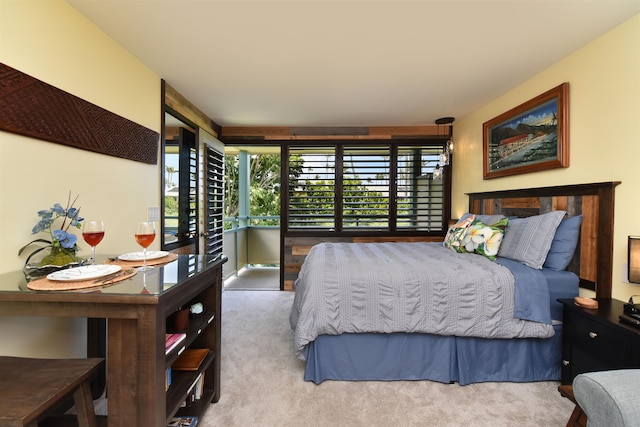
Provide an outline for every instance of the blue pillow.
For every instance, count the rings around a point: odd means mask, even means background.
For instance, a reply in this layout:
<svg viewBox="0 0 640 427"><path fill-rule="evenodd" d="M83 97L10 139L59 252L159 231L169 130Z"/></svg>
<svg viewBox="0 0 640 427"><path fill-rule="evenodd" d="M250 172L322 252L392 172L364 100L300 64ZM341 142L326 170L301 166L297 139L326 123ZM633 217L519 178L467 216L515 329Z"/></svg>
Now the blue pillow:
<svg viewBox="0 0 640 427"><path fill-rule="evenodd" d="M577 215L562 220L557 229L543 267L558 271L564 271L572 260L577 244L580 232L582 219L582 215Z"/></svg>

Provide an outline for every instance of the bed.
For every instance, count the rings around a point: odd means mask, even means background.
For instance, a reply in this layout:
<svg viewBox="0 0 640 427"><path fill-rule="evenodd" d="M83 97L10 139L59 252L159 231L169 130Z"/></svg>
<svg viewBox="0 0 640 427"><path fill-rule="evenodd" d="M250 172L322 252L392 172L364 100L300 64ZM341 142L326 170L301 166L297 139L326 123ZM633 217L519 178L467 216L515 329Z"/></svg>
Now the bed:
<svg viewBox="0 0 640 427"><path fill-rule="evenodd" d="M597 297L610 297L613 223L613 192L618 182L576 185L469 194L469 214L448 231L445 242L323 243L313 246L305 259L295 284L296 294L290 316L296 356L306 361L304 379L318 384L326 380L431 380L446 383L457 382L462 385L490 381L528 382L560 379L562 338L562 311L557 299L577 296L581 286L596 291ZM505 221L497 251L486 238L480 246L462 251L452 248L450 235L469 218L476 230L478 223L489 227ZM458 238L469 237L470 226L459 233ZM575 242L567 247L566 237Z"/></svg>

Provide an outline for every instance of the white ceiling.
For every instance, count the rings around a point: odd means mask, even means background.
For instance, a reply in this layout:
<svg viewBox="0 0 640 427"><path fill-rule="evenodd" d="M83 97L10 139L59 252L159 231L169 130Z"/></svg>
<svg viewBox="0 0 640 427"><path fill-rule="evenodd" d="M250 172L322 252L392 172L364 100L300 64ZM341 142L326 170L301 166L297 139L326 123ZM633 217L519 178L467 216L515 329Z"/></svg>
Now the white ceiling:
<svg viewBox="0 0 640 427"><path fill-rule="evenodd" d="M325 1L109 0L66 0L182 94L220 126L408 126L431 125L438 117L449 116L462 118L568 55L619 24L640 12L640 0L505 0Z"/></svg>

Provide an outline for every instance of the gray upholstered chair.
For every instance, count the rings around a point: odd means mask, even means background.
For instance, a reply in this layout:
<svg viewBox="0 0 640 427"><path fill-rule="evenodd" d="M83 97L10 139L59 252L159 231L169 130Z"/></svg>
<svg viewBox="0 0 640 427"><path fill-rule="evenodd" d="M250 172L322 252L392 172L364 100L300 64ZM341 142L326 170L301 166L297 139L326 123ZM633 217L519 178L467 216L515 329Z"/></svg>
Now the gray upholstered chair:
<svg viewBox="0 0 640 427"><path fill-rule="evenodd" d="M575 377L573 383L573 393L577 402L586 414L588 427L640 427L640 369L625 369L619 370L604 371L581 374Z"/></svg>

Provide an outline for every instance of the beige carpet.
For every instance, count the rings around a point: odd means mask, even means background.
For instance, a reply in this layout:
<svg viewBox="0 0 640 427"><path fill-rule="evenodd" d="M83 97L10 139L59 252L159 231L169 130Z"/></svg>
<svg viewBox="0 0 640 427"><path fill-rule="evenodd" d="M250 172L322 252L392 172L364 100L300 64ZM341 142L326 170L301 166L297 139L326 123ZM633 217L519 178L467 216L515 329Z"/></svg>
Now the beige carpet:
<svg viewBox="0 0 640 427"><path fill-rule="evenodd" d="M225 280L225 290L242 291L265 290L280 290L280 269L271 267L249 267L247 268L242 268L238 274Z"/></svg>
<svg viewBox="0 0 640 427"><path fill-rule="evenodd" d="M229 426L531 426L565 426L573 408L572 403L559 395L556 382L528 383L486 383L463 386L426 381L410 382L351 382L329 381L317 385L303 380L303 363L294 357L288 317L294 293L275 291L223 292L223 315L221 399L217 404L212 404L199 422L198 427Z"/></svg>

